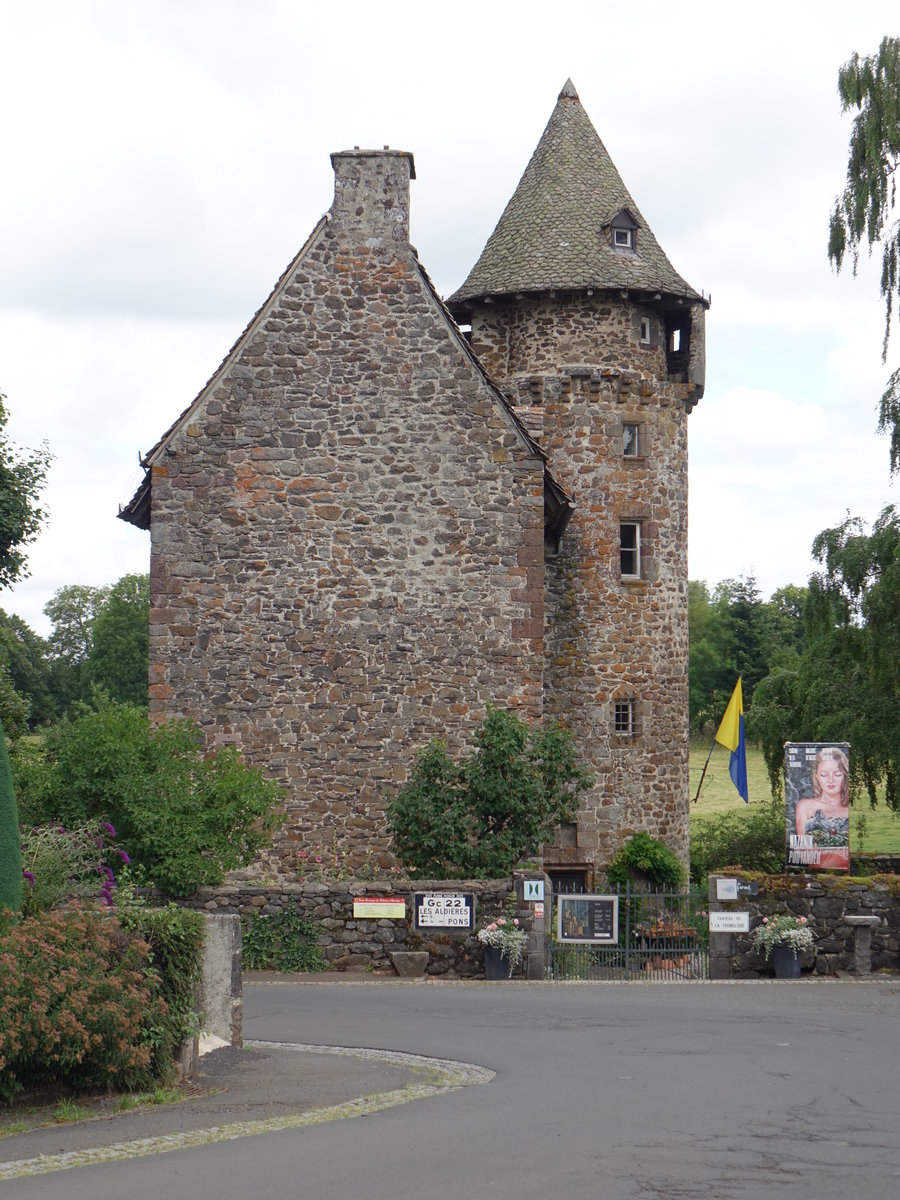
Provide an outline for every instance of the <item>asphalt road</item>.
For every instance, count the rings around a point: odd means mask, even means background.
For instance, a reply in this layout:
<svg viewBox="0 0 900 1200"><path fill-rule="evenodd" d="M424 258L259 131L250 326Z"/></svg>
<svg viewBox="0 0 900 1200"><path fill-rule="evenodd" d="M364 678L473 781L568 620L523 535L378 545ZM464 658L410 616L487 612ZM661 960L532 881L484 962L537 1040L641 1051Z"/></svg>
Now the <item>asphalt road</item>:
<svg viewBox="0 0 900 1200"><path fill-rule="evenodd" d="M369 1115L137 1159L3 1182L3 1200L140 1200L184 1196L196 1200L324 1198L379 1200L450 1200L455 1197L528 1200L577 1195L609 1200L740 1200L772 1197L776 1200L895 1200L900 1194L900 981L777 984L508 984L406 985L389 983L252 985L245 989L245 1038L384 1049L475 1063L496 1073L492 1080Z"/></svg>

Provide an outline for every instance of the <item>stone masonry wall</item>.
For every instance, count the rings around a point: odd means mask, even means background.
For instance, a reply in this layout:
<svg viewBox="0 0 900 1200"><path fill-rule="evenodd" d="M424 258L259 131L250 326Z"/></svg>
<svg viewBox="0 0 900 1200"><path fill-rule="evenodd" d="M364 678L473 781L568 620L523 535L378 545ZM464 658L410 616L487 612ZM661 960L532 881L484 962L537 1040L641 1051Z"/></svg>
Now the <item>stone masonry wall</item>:
<svg viewBox="0 0 900 1200"><path fill-rule="evenodd" d="M640 319L652 311L623 299L597 295L526 299L514 308L500 303L477 310L472 317L472 343L520 406L519 413L547 451L556 477L575 496L575 513L556 556L546 562L545 713L563 720L596 778L574 829L561 830L555 845L544 848L544 867L602 866L626 837L640 829L662 839L686 862L688 853L687 415L691 388L667 381L662 321L653 314L651 346L640 345ZM642 552L640 579L623 579L619 568L620 521L640 521ZM615 702L633 700L637 706L638 730L636 737L617 736L612 728ZM624 457L621 428L625 422L640 426L640 456Z"/></svg>
<svg viewBox="0 0 900 1200"><path fill-rule="evenodd" d="M424 277L408 240L410 156L388 151L337 154L335 203L210 384L168 436L153 465L151 529L150 704L152 717L186 716L200 723L209 744L233 743L285 786L287 818L275 855L285 868L299 844L314 842L391 866L382 812L385 799L405 778L416 752L435 735L465 745L489 703L510 704L532 719L541 715L543 594L533 581L543 568L543 467L464 347Z"/></svg>
<svg viewBox="0 0 900 1200"><path fill-rule="evenodd" d="M409 881L392 877L380 881L338 880L310 880L302 884L260 885L237 883L201 889L183 904L210 913L233 913L247 919L255 914L273 915L293 905L303 918L314 920L320 928L319 945L329 967L339 971L393 971L390 955L395 950L426 950L429 954L427 975L451 978L476 978L484 976L484 952L474 932L464 934L435 931L431 934L417 933L413 928L412 897L415 891L474 892L476 929L503 914L514 895L514 883L508 879L496 881ZM408 920L365 920L353 918L353 896L399 896L407 899ZM524 931L531 928L531 909L528 905L516 910Z"/></svg>
<svg viewBox="0 0 900 1200"><path fill-rule="evenodd" d="M714 876L710 882L711 909L749 911L751 933L721 936L725 949L717 949L711 937L711 966L714 978L750 978L772 974L773 967L751 945L751 935L764 917L784 913L807 918L815 940L813 948L803 954L802 964L804 972L831 974L854 970L854 930L843 920L847 915L878 916L881 923L872 930L872 970L900 970L900 882L895 875L876 875L869 878L790 874L783 877L768 877L760 886L759 897L743 897L737 902L716 902ZM741 878L738 871L729 876Z"/></svg>

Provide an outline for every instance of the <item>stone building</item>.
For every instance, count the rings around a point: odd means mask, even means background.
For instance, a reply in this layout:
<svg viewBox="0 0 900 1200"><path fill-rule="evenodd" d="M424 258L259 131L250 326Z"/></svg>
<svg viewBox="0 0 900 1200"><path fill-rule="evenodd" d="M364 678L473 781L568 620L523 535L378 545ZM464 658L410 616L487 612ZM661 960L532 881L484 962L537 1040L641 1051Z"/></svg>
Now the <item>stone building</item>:
<svg viewBox="0 0 900 1200"><path fill-rule="evenodd" d="M286 785L288 818L276 849L286 863L301 844L329 846L353 856L388 853L382 807L430 737L465 745L490 703L514 706L530 719L562 719L596 777L576 824L545 848L545 864L566 883L585 881L629 832L644 828L687 855L687 414L703 391L705 300L675 273L623 183L568 81L522 179L470 276L444 306L409 243L410 154L388 149L336 152L334 202L206 387L145 458L146 478L121 517L151 532L150 708L155 719L182 714L200 723L210 744L232 743Z"/></svg>

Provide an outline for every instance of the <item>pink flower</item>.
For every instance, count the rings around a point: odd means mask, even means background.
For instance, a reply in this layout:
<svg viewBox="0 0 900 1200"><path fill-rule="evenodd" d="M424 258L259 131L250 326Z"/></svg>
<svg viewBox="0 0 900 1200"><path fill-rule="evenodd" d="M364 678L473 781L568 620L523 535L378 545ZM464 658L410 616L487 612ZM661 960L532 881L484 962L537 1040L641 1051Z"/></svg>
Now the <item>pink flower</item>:
<svg viewBox="0 0 900 1200"><path fill-rule="evenodd" d="M302 850L297 852L297 857L301 859L306 859L308 856L308 851Z"/></svg>
<svg viewBox="0 0 900 1200"><path fill-rule="evenodd" d="M519 921L518 919L514 919L513 923L516 927L517 926L519 925Z"/></svg>
<svg viewBox="0 0 900 1200"><path fill-rule="evenodd" d="M506 923L505 919L501 918L500 918L496 921L497 926L504 926Z"/></svg>
<svg viewBox="0 0 900 1200"><path fill-rule="evenodd" d="M805 916L800 918L800 923L803 924L807 924L807 919Z"/></svg>
<svg viewBox="0 0 900 1200"><path fill-rule="evenodd" d="M768 924L768 917L764 916L763 919L763 924Z"/></svg>
<svg viewBox="0 0 900 1200"><path fill-rule="evenodd" d="M318 856L315 856L315 861L316 863L320 863L323 861L322 860L321 856L316 855Z"/></svg>

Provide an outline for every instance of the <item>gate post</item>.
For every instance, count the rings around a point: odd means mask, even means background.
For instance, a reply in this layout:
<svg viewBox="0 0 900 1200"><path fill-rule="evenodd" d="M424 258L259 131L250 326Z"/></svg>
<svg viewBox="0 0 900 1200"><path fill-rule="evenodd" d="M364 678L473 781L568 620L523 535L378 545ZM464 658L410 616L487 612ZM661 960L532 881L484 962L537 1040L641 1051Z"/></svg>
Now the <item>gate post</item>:
<svg viewBox="0 0 900 1200"><path fill-rule="evenodd" d="M527 980L543 980L546 974L547 934L549 930L552 913L552 885L548 876L540 872L529 874L515 874L515 890L520 916L524 913L531 921L525 952L524 974ZM525 883L526 879L542 880L544 887L543 916L535 915L534 905L524 899Z"/></svg>
<svg viewBox="0 0 900 1200"><path fill-rule="evenodd" d="M709 931L709 968L711 980L727 980L731 978L732 962L734 955L734 934ZM708 875L708 895L709 913L723 911L723 904L718 900L716 882L720 875Z"/></svg>

